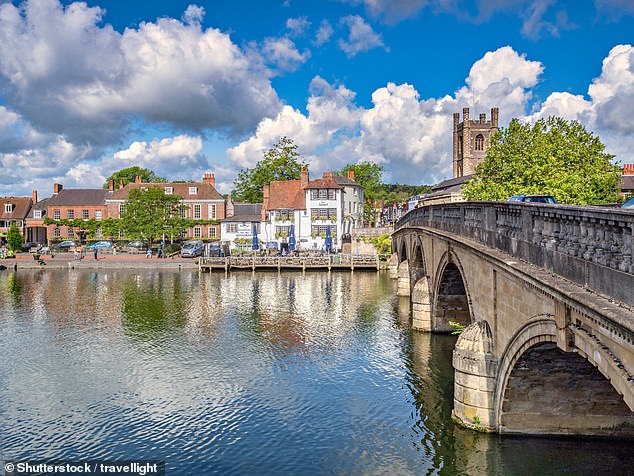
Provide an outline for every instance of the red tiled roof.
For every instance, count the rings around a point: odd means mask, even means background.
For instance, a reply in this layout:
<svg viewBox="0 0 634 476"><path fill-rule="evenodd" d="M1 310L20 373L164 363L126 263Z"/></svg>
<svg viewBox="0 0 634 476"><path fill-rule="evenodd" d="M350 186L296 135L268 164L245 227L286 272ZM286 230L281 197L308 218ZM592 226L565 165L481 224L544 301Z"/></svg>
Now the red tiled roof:
<svg viewBox="0 0 634 476"><path fill-rule="evenodd" d="M118 189L114 191L109 199L116 200L126 200L131 190L143 187L155 187L164 190L166 186L174 188L172 194L179 196L184 200L207 200L212 199L223 200L223 198L212 185L199 182L181 182L159 183L137 183L133 182L125 185L123 189ZM197 187L197 194L189 194L189 187Z"/></svg>
<svg viewBox="0 0 634 476"><path fill-rule="evenodd" d="M274 181L270 183L269 202L267 208L268 210L281 209L289 209L302 210L306 208L305 193L304 189L301 188L301 180L289 180L287 181Z"/></svg>
<svg viewBox="0 0 634 476"><path fill-rule="evenodd" d="M5 219L24 219L27 215L31 207L32 203L31 197L5 197L0 200L0 218ZM9 214L5 212L5 204L8 203L12 205L12 210Z"/></svg>
<svg viewBox="0 0 634 476"><path fill-rule="evenodd" d="M342 187L334 180L332 176L324 176L323 178L310 181L305 189L341 189Z"/></svg>

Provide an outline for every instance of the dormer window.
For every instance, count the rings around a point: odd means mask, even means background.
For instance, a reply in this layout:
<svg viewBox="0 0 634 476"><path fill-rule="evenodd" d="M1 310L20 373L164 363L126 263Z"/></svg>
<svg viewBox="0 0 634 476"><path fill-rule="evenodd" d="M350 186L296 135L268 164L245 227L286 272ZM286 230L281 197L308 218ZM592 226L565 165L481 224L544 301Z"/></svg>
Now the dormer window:
<svg viewBox="0 0 634 476"><path fill-rule="evenodd" d="M164 190L165 190L165 194L169 195L173 194L173 187L165 187Z"/></svg>
<svg viewBox="0 0 634 476"><path fill-rule="evenodd" d="M9 203L5 203L4 208L5 213L12 213L13 211L13 204Z"/></svg>
<svg viewBox="0 0 634 476"><path fill-rule="evenodd" d="M192 195L196 195L197 193L198 187L192 186L190 186L189 189L189 194Z"/></svg>
<svg viewBox="0 0 634 476"><path fill-rule="evenodd" d="M42 217L42 210L34 210L33 215L35 219L41 219Z"/></svg>

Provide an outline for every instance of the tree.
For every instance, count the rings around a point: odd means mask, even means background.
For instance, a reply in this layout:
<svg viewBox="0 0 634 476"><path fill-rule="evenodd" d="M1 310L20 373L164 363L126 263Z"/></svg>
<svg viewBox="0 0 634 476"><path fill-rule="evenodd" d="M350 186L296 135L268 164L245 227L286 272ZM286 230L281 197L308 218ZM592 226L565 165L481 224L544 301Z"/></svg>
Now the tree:
<svg viewBox="0 0 634 476"><path fill-rule="evenodd" d="M242 169L234 181L234 189L231 196L236 202L261 203L263 199L263 187L273 181L286 180L296 180L300 178L301 169L308 165L301 160L297 145L290 138L283 137L274 146L265 153L263 159L256 163L254 169Z"/></svg>
<svg viewBox="0 0 634 476"><path fill-rule="evenodd" d="M357 164L350 164L346 165L341 173L342 175L347 176L347 174L351 169L354 173L354 180L364 187L364 197L368 200L375 200L379 198L377 195L383 183L382 181L383 167L375 163L369 162L362 162Z"/></svg>
<svg viewBox="0 0 634 476"><path fill-rule="evenodd" d="M179 217L182 207L180 196L164 194L164 190L157 187L150 187L146 189L134 189L130 191L129 197L125 204L125 209L121 216L121 222L126 235L130 238L146 240L151 244L155 239L164 235L173 237L185 229L185 221Z"/></svg>
<svg viewBox="0 0 634 476"><path fill-rule="evenodd" d="M577 121L569 121L556 117L538 120L533 126L521 123L514 118L507 129L503 129L495 136L485 159L477 168L473 179L463 187L464 196L469 200L505 200L516 194L552 194L560 203L575 204L596 204L616 202L616 187L620 177L619 168L610 162L613 156L605 152L605 147L598 138L588 131Z"/></svg>
<svg viewBox="0 0 634 476"><path fill-rule="evenodd" d="M113 180L116 188L119 184L120 180L123 180L124 185L135 181L136 176L140 176L142 181L146 183L159 183L166 182L166 178L159 177L151 170L137 166L122 169L114 173L108 178L103 186L104 189L107 189L111 180Z"/></svg>
<svg viewBox="0 0 634 476"><path fill-rule="evenodd" d="M14 252L18 250L24 241L19 229L15 222L13 222L10 227L7 234L7 242L10 249Z"/></svg>

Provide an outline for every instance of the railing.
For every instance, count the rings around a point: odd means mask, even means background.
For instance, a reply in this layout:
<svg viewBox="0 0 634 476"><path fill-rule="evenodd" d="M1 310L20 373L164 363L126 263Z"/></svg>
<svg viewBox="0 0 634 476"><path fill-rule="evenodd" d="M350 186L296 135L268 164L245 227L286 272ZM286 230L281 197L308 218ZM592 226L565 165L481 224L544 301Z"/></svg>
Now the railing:
<svg viewBox="0 0 634 476"><path fill-rule="evenodd" d="M225 269L240 268L247 269L266 268L327 269L338 268L353 269L357 268L374 269L380 269L382 261L380 255L364 255L336 254L335 255L317 256L261 256L257 255L247 256L215 257L201 257L199 263L200 268L220 268Z"/></svg>
<svg viewBox="0 0 634 476"><path fill-rule="evenodd" d="M634 265L633 260L634 238L634 213L622 209L508 202L463 202L443 205L432 205L412 210L395 225L395 233L406 228L417 227L426 227L438 229L469 238L487 246L506 252L519 259L544 268L555 274L634 306Z"/></svg>

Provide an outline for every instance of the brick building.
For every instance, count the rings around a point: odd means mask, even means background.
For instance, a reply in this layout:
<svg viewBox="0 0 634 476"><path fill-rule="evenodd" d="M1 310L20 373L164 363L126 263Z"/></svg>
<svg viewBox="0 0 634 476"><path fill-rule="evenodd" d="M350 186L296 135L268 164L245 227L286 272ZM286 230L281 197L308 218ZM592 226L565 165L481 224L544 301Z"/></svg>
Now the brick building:
<svg viewBox="0 0 634 476"><path fill-rule="evenodd" d="M14 224L19 228L22 235L26 237L26 218L31 208L33 202L31 197L5 197L0 200L0 237L5 238L10 227Z"/></svg>

